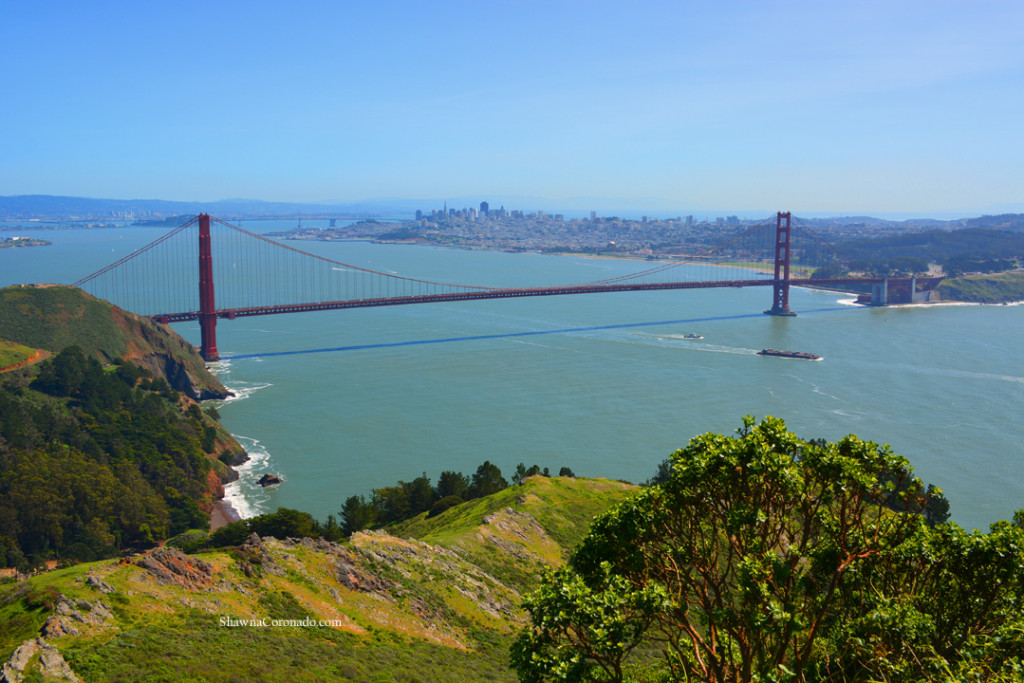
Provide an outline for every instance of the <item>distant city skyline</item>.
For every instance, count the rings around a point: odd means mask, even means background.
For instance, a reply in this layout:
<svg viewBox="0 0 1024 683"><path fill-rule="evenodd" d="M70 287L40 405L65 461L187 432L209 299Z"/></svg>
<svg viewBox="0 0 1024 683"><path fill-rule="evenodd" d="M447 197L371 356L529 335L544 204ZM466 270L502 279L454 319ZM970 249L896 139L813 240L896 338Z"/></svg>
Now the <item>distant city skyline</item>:
<svg viewBox="0 0 1024 683"><path fill-rule="evenodd" d="M31 194L203 201L240 197L276 202L380 202L392 197L425 202L447 197L472 204L499 197L523 197L529 210L638 210L691 213L791 210L808 215L951 216L1024 210L1024 40L1024 3L994 0L956 1L605 2L599 1L383 2L24 2L0 0L7 100L0 130L0 196Z"/></svg>

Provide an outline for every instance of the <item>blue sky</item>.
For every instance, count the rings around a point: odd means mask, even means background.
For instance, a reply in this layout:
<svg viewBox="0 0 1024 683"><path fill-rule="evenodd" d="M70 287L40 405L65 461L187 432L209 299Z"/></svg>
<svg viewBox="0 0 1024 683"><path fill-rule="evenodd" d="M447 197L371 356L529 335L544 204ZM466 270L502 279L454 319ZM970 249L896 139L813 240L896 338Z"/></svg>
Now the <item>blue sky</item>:
<svg viewBox="0 0 1024 683"><path fill-rule="evenodd" d="M206 201L229 198L299 201L508 196L545 198L553 210L626 200L676 212L715 210L941 215L1024 209L1024 3L1015 1L654 2L489 1L231 2L32 2L0 0L0 58L4 99L0 114L0 195L41 194Z"/></svg>

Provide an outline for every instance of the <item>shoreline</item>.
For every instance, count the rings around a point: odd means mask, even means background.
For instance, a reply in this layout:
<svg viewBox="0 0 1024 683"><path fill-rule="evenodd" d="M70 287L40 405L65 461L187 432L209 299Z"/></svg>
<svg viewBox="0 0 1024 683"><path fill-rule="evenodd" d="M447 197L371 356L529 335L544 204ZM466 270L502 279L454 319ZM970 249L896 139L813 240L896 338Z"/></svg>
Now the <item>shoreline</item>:
<svg viewBox="0 0 1024 683"><path fill-rule="evenodd" d="M214 501L210 516L210 531L212 532L229 524L241 520L241 516L231 503L224 499L219 499Z"/></svg>

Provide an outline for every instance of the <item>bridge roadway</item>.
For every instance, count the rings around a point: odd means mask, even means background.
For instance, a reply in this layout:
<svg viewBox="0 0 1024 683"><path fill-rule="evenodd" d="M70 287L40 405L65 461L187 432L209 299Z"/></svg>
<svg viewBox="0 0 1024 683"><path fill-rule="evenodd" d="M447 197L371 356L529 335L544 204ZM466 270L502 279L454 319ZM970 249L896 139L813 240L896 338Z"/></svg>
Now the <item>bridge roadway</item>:
<svg viewBox="0 0 1024 683"><path fill-rule="evenodd" d="M525 288L504 288L450 293L291 304L216 310L216 317L224 319L264 315L425 303L469 301L491 299L634 291L646 291L719 288L728 287L771 286L783 282L770 279L730 281L614 284L589 284ZM837 288L854 284L864 285L882 283L886 278L788 280L790 286ZM187 312L151 315L152 319L164 323L200 320L200 311ZM906 280L909 284L910 278L889 278L889 283L894 284Z"/></svg>

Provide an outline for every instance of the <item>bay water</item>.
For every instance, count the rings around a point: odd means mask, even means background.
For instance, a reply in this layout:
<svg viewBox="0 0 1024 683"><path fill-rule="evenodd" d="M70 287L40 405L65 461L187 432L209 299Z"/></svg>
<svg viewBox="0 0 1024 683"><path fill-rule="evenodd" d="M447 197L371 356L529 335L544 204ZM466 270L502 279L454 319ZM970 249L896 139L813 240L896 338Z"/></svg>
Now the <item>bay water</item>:
<svg viewBox="0 0 1024 683"><path fill-rule="evenodd" d="M638 482L652 477L660 461L700 432L734 432L744 415L781 417L801 437L834 440L850 433L887 445L910 460L918 477L945 490L954 522L982 529L1024 507L1024 364L1018 347L1024 335L1024 306L929 305L871 308L853 306L845 295L794 288L789 300L795 319L762 315L771 302L770 287L665 292L641 292L418 305L258 317L218 322L218 347L224 359L212 367L236 397L216 404L224 424L252 454L239 482L228 487L230 501L245 516L289 506L326 518L348 497L425 474L434 481L444 469L472 474L484 460L497 464L508 478L518 463ZM633 261L459 250L353 242L300 242L302 248L345 263L421 279L494 286L563 284L591 281L640 271L647 265ZM53 241L53 246L0 250L0 285L28 282L73 282L160 236L165 230L144 228L16 232ZM810 352L824 357L814 362L757 356L762 347ZM174 325L189 342L199 343L198 323ZM263 489L255 481L268 471L284 478L282 485ZM282 225L246 222L245 228L265 233Z"/></svg>

